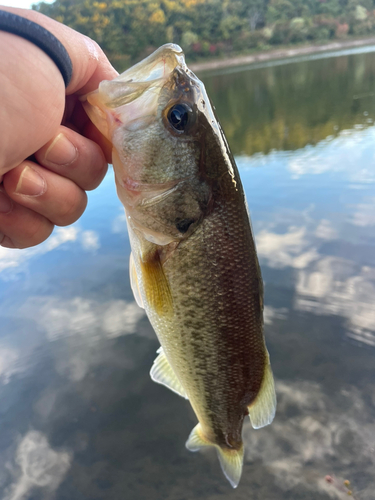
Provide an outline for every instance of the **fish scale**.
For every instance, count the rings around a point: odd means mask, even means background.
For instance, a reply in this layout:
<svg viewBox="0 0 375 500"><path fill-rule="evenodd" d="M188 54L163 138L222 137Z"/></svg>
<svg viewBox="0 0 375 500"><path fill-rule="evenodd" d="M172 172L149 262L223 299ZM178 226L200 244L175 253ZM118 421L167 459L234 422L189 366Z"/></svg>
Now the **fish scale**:
<svg viewBox="0 0 375 500"><path fill-rule="evenodd" d="M216 118L203 84L186 66L182 51L177 45L167 44L111 82L102 82L97 91L86 96L85 108L91 119L113 144L113 160L118 194L125 208L132 251L130 268L132 288L139 305L144 308L162 346L151 370L151 378L189 400L199 422L190 435L186 445L192 452L207 446L215 447L224 473L234 488L238 485L242 471L243 456L242 429L244 417L249 415L254 429L271 423L275 413L276 401L273 378L263 334L263 285L244 193L238 171L221 128Z"/></svg>

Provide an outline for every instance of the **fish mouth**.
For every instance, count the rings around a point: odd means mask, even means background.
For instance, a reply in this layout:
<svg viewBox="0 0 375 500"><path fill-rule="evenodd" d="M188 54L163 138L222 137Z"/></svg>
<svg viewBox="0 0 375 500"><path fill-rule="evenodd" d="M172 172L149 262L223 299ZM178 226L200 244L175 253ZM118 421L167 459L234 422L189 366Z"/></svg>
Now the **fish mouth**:
<svg viewBox="0 0 375 500"><path fill-rule="evenodd" d="M149 56L124 72L115 79L115 81L130 82L138 83L143 82L154 82L160 79L167 79L173 71L178 67L186 70L186 65L183 50L177 44L169 43L159 48Z"/></svg>
<svg viewBox="0 0 375 500"><path fill-rule="evenodd" d="M104 104L109 108L116 108L128 104L142 96L147 90L151 89L155 90L160 89L177 69L187 71L183 50L176 44L169 43L162 46L149 56L124 72L113 80L101 82L98 89L98 93L102 96Z"/></svg>
<svg viewBox="0 0 375 500"><path fill-rule="evenodd" d="M81 98L85 110L90 118L104 136L111 140L113 131L121 124L129 128L144 128L156 117L158 106L159 95L166 82L171 79L176 70L189 71L186 65L183 51L178 45L170 43L162 46L149 56L111 81L102 81L97 90L86 95Z"/></svg>
<svg viewBox="0 0 375 500"><path fill-rule="evenodd" d="M175 104L185 103L196 116L198 112L205 116L208 124L213 130L216 135L220 136L220 131L203 84L186 65L183 50L178 45L170 43L162 46L149 56L111 81L102 81L97 90L87 95L82 98L83 105L89 117L106 138L112 142L115 148L122 149L121 134L127 133L138 132L145 129L157 120L161 119L171 134L189 141L194 135L195 127L180 132L171 127L168 121L168 112Z"/></svg>

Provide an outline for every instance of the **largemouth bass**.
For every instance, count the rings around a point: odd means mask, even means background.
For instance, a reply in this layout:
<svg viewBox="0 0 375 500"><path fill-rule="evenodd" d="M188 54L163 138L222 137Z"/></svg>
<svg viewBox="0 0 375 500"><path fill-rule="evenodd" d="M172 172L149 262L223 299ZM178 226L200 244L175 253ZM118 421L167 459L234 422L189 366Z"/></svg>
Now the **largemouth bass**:
<svg viewBox="0 0 375 500"><path fill-rule="evenodd" d="M261 274L244 193L238 171L203 84L186 66L183 53L178 45L167 44L113 80L101 82L98 90L86 96L85 108L92 121L113 144L113 161L118 195L125 208L132 251L130 262L131 285L138 304L144 308L161 344L151 372L152 379L188 399L199 422L190 435L185 446L193 452L209 445L216 448L223 471L233 487L237 486L241 477L244 449L241 435L244 418L249 415L253 428L260 428L272 422L275 413L276 399L272 372L263 334L263 291Z"/></svg>

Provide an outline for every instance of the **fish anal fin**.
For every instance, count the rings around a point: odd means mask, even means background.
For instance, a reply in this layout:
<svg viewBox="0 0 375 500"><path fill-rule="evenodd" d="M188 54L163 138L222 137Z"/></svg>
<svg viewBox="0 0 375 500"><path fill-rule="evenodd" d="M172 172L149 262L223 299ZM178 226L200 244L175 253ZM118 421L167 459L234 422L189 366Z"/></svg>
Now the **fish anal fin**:
<svg viewBox="0 0 375 500"><path fill-rule="evenodd" d="M150 372L152 380L167 387L174 392L188 400L188 398L184 388L181 384L167 359L165 353L161 347L158 351L159 354L155 360Z"/></svg>
<svg viewBox="0 0 375 500"><path fill-rule="evenodd" d="M219 447L220 446L206 438L204 435L200 424L198 424L192 431L189 436L186 446L188 450L195 452L205 447L212 447L216 448L217 453L222 470L228 480L234 489L238 486L242 473L244 451L243 444L239 450Z"/></svg>
<svg viewBox="0 0 375 500"><path fill-rule="evenodd" d="M276 396L272 371L268 358L265 368L265 370L261 388L254 402L248 407L249 415L253 428L257 429L265 426L271 423L274 418L276 410Z"/></svg>
<svg viewBox="0 0 375 500"><path fill-rule="evenodd" d="M134 297L138 306L144 309L144 306L142 298L140 292L139 288L139 284L135 266L133 254L131 252L130 254L129 266L130 282Z"/></svg>
<svg viewBox="0 0 375 500"><path fill-rule="evenodd" d="M169 284L164 272L160 259L159 253L156 250L151 256L149 253L146 259L140 259L140 264L143 283L147 302L152 309L160 316L170 316L173 312L173 304L171 292Z"/></svg>
<svg viewBox="0 0 375 500"><path fill-rule="evenodd" d="M195 452L200 450L201 448L209 446L217 446L206 438L203 433L199 422L192 430L186 443L186 448L190 451Z"/></svg>

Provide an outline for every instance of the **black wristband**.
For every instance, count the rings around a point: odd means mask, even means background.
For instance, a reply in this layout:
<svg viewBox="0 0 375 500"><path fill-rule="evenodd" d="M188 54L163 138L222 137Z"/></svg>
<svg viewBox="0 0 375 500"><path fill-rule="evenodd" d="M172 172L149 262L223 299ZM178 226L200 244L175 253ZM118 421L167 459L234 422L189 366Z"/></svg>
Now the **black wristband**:
<svg viewBox="0 0 375 500"><path fill-rule="evenodd" d="M50 32L41 26L25 18L9 12L0 10L0 30L8 32L19 36L31 42L37 46L42 50L54 61L61 73L66 87L68 86L72 76L72 62L67 51L60 41Z"/></svg>

